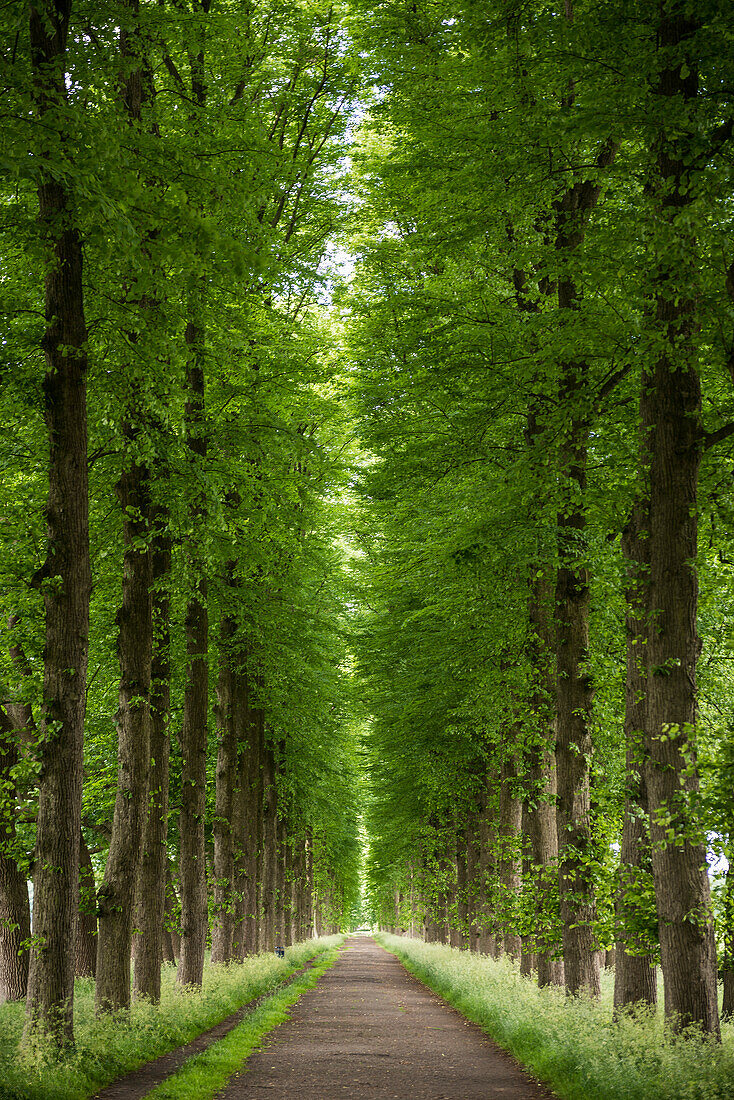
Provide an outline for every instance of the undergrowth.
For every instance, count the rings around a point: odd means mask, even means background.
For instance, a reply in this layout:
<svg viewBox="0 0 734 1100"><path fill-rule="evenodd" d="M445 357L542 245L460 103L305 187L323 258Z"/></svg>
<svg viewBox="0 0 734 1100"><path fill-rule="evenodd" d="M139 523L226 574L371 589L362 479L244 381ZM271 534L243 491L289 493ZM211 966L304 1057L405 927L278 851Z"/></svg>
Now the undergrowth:
<svg viewBox="0 0 734 1100"><path fill-rule="evenodd" d="M97 1018L94 1011L94 982L90 979L78 979L75 988L74 1019L75 1047L60 1057L48 1046L37 1044L31 1052L20 1052L19 1043L23 1026L24 1005L16 1003L0 1005L0 1100L84 1100L109 1082L151 1060L180 1046L212 1027L246 1003L273 990L310 959L342 942L342 935L306 941L288 948L283 959L269 953L253 956L238 964L206 966L202 989L183 989L175 982L175 968L171 965L163 968L161 1002L156 1006L145 1000L135 1002L131 1010Z"/></svg>
<svg viewBox="0 0 734 1100"><path fill-rule="evenodd" d="M734 1023L724 1023L720 1045L692 1028L672 1041L665 1031L662 1014L639 1009L612 1020L611 990L608 986L599 1002L589 997L569 998L558 988L539 989L533 979L522 976L508 959L495 960L456 949L381 933L376 938L405 964L408 970L489 1034L564 1100L731 1100L734 1095Z"/></svg>

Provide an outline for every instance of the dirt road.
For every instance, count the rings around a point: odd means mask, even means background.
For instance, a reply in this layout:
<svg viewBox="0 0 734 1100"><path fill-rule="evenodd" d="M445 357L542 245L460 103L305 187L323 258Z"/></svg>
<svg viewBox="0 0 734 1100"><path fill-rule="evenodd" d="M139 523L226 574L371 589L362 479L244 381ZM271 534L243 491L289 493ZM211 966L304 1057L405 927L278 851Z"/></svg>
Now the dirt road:
<svg viewBox="0 0 734 1100"><path fill-rule="evenodd" d="M333 967L322 976L316 988L304 994L291 1011L291 1021L278 1027L218 1096L218 1100L425 1100L548 1100L554 1095L534 1081L485 1035L405 971L401 964L372 940L353 937Z"/></svg>

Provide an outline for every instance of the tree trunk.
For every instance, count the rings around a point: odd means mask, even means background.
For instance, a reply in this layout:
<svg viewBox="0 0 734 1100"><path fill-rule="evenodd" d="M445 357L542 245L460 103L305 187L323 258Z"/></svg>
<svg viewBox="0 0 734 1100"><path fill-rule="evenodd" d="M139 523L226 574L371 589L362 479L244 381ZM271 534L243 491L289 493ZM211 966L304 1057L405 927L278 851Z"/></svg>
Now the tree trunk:
<svg viewBox="0 0 734 1100"><path fill-rule="evenodd" d="M479 832L479 811L476 807L470 816L467 828L467 890L469 950L476 953L479 949L479 922L478 904L480 893L480 862L481 858Z"/></svg>
<svg viewBox="0 0 734 1100"><path fill-rule="evenodd" d="M499 828L499 864L498 869L501 894L498 943L506 954L516 960L520 957L521 941L516 929L515 916L520 888L521 872L520 837L522 814L522 804L517 790L518 772L517 759L513 754L514 742L504 748L500 790Z"/></svg>
<svg viewBox="0 0 734 1100"><path fill-rule="evenodd" d="M261 844L262 777L260 755L260 744L262 712L249 706L249 687L246 675L242 676L240 683L243 734L240 739L239 748L240 789L243 795L237 832L237 875L240 911L239 958L258 951L258 855Z"/></svg>
<svg viewBox="0 0 734 1100"><path fill-rule="evenodd" d="M314 925L314 888L313 833L309 827L306 834L306 881L305 896L306 904L305 908L306 922L306 939L311 938L314 933L313 929Z"/></svg>
<svg viewBox="0 0 734 1100"><path fill-rule="evenodd" d="M648 539L640 539L641 509L637 504L623 533L622 546L627 566L626 605L626 681L625 688L626 796L620 854L620 875L616 909L617 939L614 997L615 1009L639 1002L655 1004L657 1000L656 970L652 955L654 947L645 933L646 916L644 898L650 891L645 889L651 878L651 855L647 811L647 794L644 776L645 678L644 576L649 568Z"/></svg>
<svg viewBox="0 0 734 1100"><path fill-rule="evenodd" d="M585 990L595 996L600 994L600 975L593 942L593 925L597 915L591 867L592 847L590 800L591 715L593 687L589 669L589 572L585 564L588 413L589 368L587 362L568 362L561 364L560 399L568 408L569 423L560 449L561 507L558 516L558 565L555 599L557 633L556 644L556 702L557 827L559 850L559 880L566 990L573 995ZM577 188L567 191L558 205L557 249L562 254L573 250L584 240ZM558 282L558 303L560 312L579 309L575 284L568 274Z"/></svg>
<svg viewBox="0 0 734 1100"><path fill-rule="evenodd" d="M135 942L134 993L136 997L143 996L158 1004L160 998L162 961L174 961L170 934L165 932L169 790L170 720L170 603L171 542L168 507L156 506L152 516L153 537L151 546L153 647L151 669L150 722L150 794L137 892L137 936ZM167 954L163 944L170 946Z"/></svg>
<svg viewBox="0 0 734 1100"><path fill-rule="evenodd" d="M33 932L27 1002L26 1037L36 1030L48 1033L60 1045L72 1041L76 925L77 921L84 720L91 584L88 530L87 424L86 407L87 333L84 313L81 240L75 224L73 202L67 190L68 166L59 165L58 158L74 154L67 119L65 58L70 6L66 0L34 0L30 5L31 65L39 142L49 135L51 149L38 148L39 229L46 249L45 304L46 328L43 343L46 360L44 387L46 421L50 443L47 554L45 564L35 579L42 587L46 616L41 764L35 857Z"/></svg>
<svg viewBox="0 0 734 1100"><path fill-rule="evenodd" d="M178 965L180 958L181 939L180 934L180 905L171 872L170 866L167 866L165 894L164 929L164 953L166 960L174 962Z"/></svg>
<svg viewBox="0 0 734 1100"><path fill-rule="evenodd" d="M592 855L589 761L591 752L590 722L592 689L587 671L589 590L587 569L572 563L566 549L559 568L556 595L558 630L557 786L557 825L559 849L559 879L566 991L574 995L584 990L594 995L600 994L600 975L594 946L593 929L596 913L592 871L589 865ZM577 511L573 527L564 513L558 518L562 539L571 532L581 533L585 525L583 516ZM576 474L581 481L581 468Z"/></svg>
<svg viewBox="0 0 734 1100"><path fill-rule="evenodd" d="M217 688L217 722L219 732L216 771L215 810L213 823L214 845L214 920L212 934L212 963L226 963L232 960L234 936L235 838L233 826L236 822L235 804L239 796L239 778L236 718L236 675L233 668L234 657L232 649L237 627L233 619L226 617L221 622L219 652L220 667Z"/></svg>
<svg viewBox="0 0 734 1100"><path fill-rule="evenodd" d="M289 831L286 836L286 863L285 867L286 885L286 912L285 945L290 947L298 941L297 924L296 847L295 842Z"/></svg>
<svg viewBox="0 0 734 1100"><path fill-rule="evenodd" d="M457 898L457 926L459 934L459 946L466 949L470 946L469 927L468 874L467 828L457 828L456 835Z"/></svg>
<svg viewBox="0 0 734 1100"><path fill-rule="evenodd" d="M306 851L305 836L300 833L295 843L295 864L294 868L295 874L294 880L296 905L295 918L294 941L298 943L307 938L306 919Z"/></svg>
<svg viewBox="0 0 734 1100"><path fill-rule="evenodd" d="M207 581L201 545L206 507L197 488L190 510L193 534L188 565L191 585L185 620L186 650L186 679L181 740L182 761L180 831L181 951L177 979L181 985L201 985L208 927L205 846L206 774L208 703L208 634ZM202 470L207 454L205 419L205 385L202 357L203 332L192 321L186 328L186 342L190 355L187 371L186 431L193 475Z"/></svg>
<svg viewBox="0 0 734 1100"><path fill-rule="evenodd" d="M451 828L446 832L444 842L443 863L446 873L445 890L448 942L451 947L459 948L463 947L463 938L459 923L458 903L459 899L458 890L458 868L456 834L455 829Z"/></svg>
<svg viewBox="0 0 734 1100"><path fill-rule="evenodd" d="M233 870L232 959L243 960L250 950L248 936L250 905L250 887L251 869L248 862L249 846L249 818L251 773L250 722L249 694L246 669L237 665L233 680L234 708L233 725L235 733L236 759L236 772L231 822L233 853Z"/></svg>
<svg viewBox="0 0 734 1100"><path fill-rule="evenodd" d="M264 867L266 839L265 816L265 755L264 730L265 722L263 710L259 708L253 711L253 735L256 752L254 759L253 801L256 824L254 832L256 843L254 866L254 949L257 953L265 949L264 904Z"/></svg>
<svg viewBox="0 0 734 1100"><path fill-rule="evenodd" d="M130 967L136 894L148 804L150 768L150 699L152 644L152 565L149 547L151 512L149 471L146 466L134 462L123 470L117 487L123 515L123 582L122 605L117 617L119 629L118 652L121 674L117 717L118 737L118 778L110 846L103 881L98 890L98 921L96 1005L97 1012L113 1011L130 1006ZM122 429L126 444L132 445L138 433L134 424L126 423Z"/></svg>
<svg viewBox="0 0 734 1100"><path fill-rule="evenodd" d="M722 934L723 944L723 954L721 966L721 973L723 989L722 1018L727 1019L734 1017L734 871L732 867L730 858L727 870L724 888L723 906L724 914Z"/></svg>
<svg viewBox="0 0 734 1100"><path fill-rule="evenodd" d="M533 692L530 706L534 727L527 755L528 820L534 879L536 932L535 945L538 985L563 984L563 964L558 958L560 947L556 926L555 902L558 884L557 782L555 752L555 722L554 705L556 686L553 665L553 632L551 624L552 594L547 575L540 569L536 569L532 578L529 602L529 614L531 633L530 653L533 681Z"/></svg>
<svg viewBox="0 0 734 1100"><path fill-rule="evenodd" d="M202 985L208 924L205 846L206 762L208 735L208 585L203 542L207 515L206 490L201 487L208 449L207 439L204 362L204 332L201 324L199 298L206 290L201 280L192 295L185 338L188 355L186 374L187 394L185 408L186 442L190 457L193 487L189 512L191 535L188 561L189 595L185 620L186 662L184 708L180 740L182 757L180 832L181 948L177 979L181 985ZM204 25L200 22L192 31L199 36L198 48L189 47L192 115L190 122L193 136L197 137L207 99L207 88L205 80ZM199 0L197 6L204 15L209 12L211 0Z"/></svg>
<svg viewBox="0 0 734 1100"><path fill-rule="evenodd" d="M76 939L76 960L75 973L77 977L96 977L97 938L97 905L95 876L91 856L83 832L80 835L79 915Z"/></svg>
<svg viewBox="0 0 734 1100"><path fill-rule="evenodd" d="M479 817L479 872L477 914L478 928L477 948L479 952L497 958L496 917L493 911L491 899L495 891L496 882L497 842L497 830L493 802L486 777L480 800Z"/></svg>
<svg viewBox="0 0 734 1100"><path fill-rule="evenodd" d="M23 1000L27 995L29 961L27 944L30 938L30 910L26 877L19 867L17 859L15 823L16 817L16 784L14 770L18 762L18 731L0 708L0 1003Z"/></svg>
<svg viewBox="0 0 734 1100"><path fill-rule="evenodd" d="M521 854L522 864L521 877L524 890L529 890L533 881L532 868L532 850L529 838L530 834L530 812L526 803L522 803L521 842ZM521 942L520 973L525 976L531 976L536 967L535 944L535 937L526 930L522 936Z"/></svg>
<svg viewBox="0 0 734 1100"><path fill-rule="evenodd" d="M264 744L264 795L262 881L261 907L262 935L261 950L270 951L274 950L277 841L277 797L275 785L275 761L272 748Z"/></svg>
<svg viewBox="0 0 734 1100"><path fill-rule="evenodd" d="M560 503L557 525L558 570L556 580L556 714L557 818L559 853L559 886L566 990L573 995L585 990L595 996L600 994L600 972L594 944L596 909L592 867L592 826L590 808L591 717L593 688L589 667L589 572L587 566L587 456L594 397L591 387L590 367L586 359L565 359L560 363L559 398L568 413L559 449ZM575 272L588 221L600 198L602 171L612 164L618 146L609 139L600 145L595 161L596 177L576 180L561 193L554 205L556 257L562 271L557 281L557 303L560 322L569 327L581 305L581 294ZM575 87L570 84L561 107L570 112L575 104ZM573 20L573 4L566 0L565 19Z"/></svg>
<svg viewBox="0 0 734 1100"><path fill-rule="evenodd" d="M11 855L2 854L0 858L0 1005L8 1001L19 1001L25 999L28 987L28 943L30 939L30 911L26 878Z"/></svg>
<svg viewBox="0 0 734 1100"><path fill-rule="evenodd" d="M286 942L286 929L289 922L289 916L287 910L287 861L288 855L287 832L285 819L281 815L277 822L277 872L276 895L276 929L275 934L276 944L282 947Z"/></svg>
<svg viewBox="0 0 734 1100"><path fill-rule="evenodd" d="M650 186L661 239L655 241L655 333L665 346L643 378L642 427L649 500L648 540L650 563L647 598L646 713L649 758L646 778L649 802L653 873L658 913L666 1011L676 1028L694 1021L710 1034L719 1035L716 977L716 955L704 832L692 821L699 787L695 748L696 706L696 667L700 646L697 630L697 489L701 450L701 397L695 350L697 277L688 267L696 252L689 231L689 206L696 194L689 189L689 166L698 155L698 131L686 134L685 127L657 134L655 173ZM662 113L668 103L689 104L698 94L697 66L686 50L699 25L684 14L690 9L680 0L663 9L656 39L662 54L658 89Z"/></svg>

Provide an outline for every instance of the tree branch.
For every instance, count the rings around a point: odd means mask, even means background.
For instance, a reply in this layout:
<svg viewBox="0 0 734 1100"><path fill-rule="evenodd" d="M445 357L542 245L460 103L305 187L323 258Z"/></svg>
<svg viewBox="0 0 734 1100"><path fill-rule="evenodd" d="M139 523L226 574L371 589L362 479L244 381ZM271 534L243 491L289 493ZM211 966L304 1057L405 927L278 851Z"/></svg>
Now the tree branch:
<svg viewBox="0 0 734 1100"><path fill-rule="evenodd" d="M730 437L734 434L734 422L730 422L729 424L725 425L713 432L702 434L703 444L703 450L707 451L714 446Z"/></svg>

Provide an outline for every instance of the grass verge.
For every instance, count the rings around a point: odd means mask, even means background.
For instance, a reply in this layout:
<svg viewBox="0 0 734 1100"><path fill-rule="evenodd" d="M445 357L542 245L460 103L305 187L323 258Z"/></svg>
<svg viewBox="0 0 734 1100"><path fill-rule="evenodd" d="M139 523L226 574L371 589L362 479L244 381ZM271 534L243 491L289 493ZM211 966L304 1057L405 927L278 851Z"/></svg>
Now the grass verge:
<svg viewBox="0 0 734 1100"><path fill-rule="evenodd" d="M731 1100L734 1095L734 1022L723 1024L721 1045L691 1029L672 1042L666 1037L661 1013L637 1010L613 1021L610 989L599 1002L588 997L568 998L561 989L539 989L533 980L522 976L508 959L497 960L460 950L380 933L376 938L403 963L411 973L483 1029L564 1100Z"/></svg>
<svg viewBox="0 0 734 1100"><path fill-rule="evenodd" d="M224 1019L246 1003L273 990L309 960L344 941L341 935L302 942L287 949L284 959L269 953L253 956L238 964L206 966L202 989L181 989L176 983L174 966L163 968L161 1005L139 1000L127 1011L97 1019L94 1012L94 982L88 979L78 980L75 989L75 1048L59 1058L51 1048L41 1045L21 1056L17 1049L23 1026L24 1005L15 1003L0 1006L0 1100L84 1100L107 1084L139 1066L186 1043Z"/></svg>
<svg viewBox="0 0 734 1100"><path fill-rule="evenodd" d="M147 1094L146 1100L211 1100L243 1066L246 1060L267 1033L290 1018L288 1010L308 989L313 988L323 973L332 966L338 955L338 950L334 948L327 952L307 973L296 978L293 983L271 997L244 1020L223 1039L215 1043L205 1051L189 1059L179 1071Z"/></svg>

